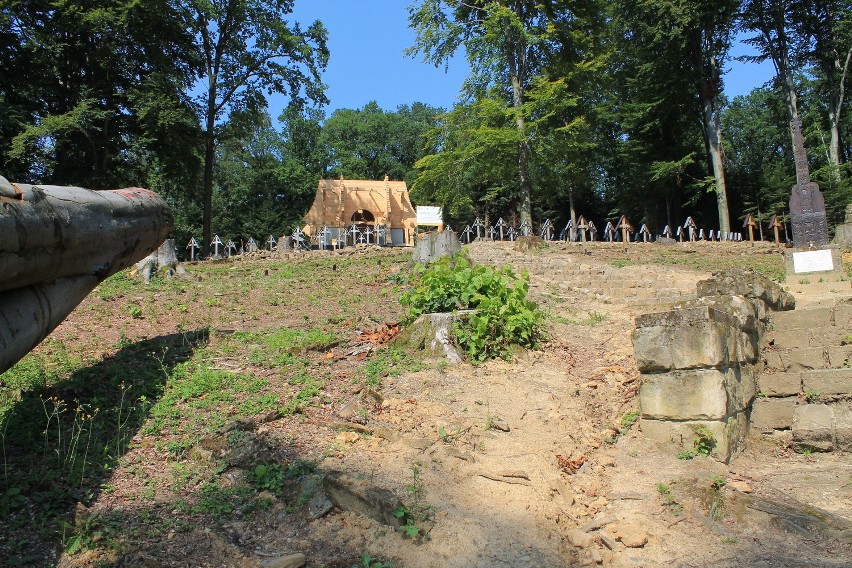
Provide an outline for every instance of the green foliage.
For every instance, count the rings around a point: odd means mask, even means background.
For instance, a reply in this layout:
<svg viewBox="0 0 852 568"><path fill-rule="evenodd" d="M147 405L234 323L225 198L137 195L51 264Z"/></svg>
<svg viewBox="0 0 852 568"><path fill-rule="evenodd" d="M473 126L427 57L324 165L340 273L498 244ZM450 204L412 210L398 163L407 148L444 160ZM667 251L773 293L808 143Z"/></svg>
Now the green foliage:
<svg viewBox="0 0 852 568"><path fill-rule="evenodd" d="M621 417L620 421L621 425L621 429L622 433L630 429L639 419L641 415L641 410L637 409L627 413Z"/></svg>
<svg viewBox="0 0 852 568"><path fill-rule="evenodd" d="M419 464L414 464L410 469L412 476L412 482L405 488L410 498L410 503L407 505L402 505L393 511L393 515L401 520L405 523L400 527L400 531L408 538L415 540L423 538L423 523L428 520L431 510L431 505L425 502L423 498L424 491L421 478Z"/></svg>
<svg viewBox="0 0 852 568"><path fill-rule="evenodd" d="M473 310L464 315L455 323L452 330L455 340L464 350L472 361L479 362L492 358L510 358L514 347L535 348L543 338L539 325L543 315L536 305L526 299L528 288L528 274L516 277L508 267L498 270L489 267L473 265L461 255L453 258L443 258L424 269L418 274L413 288L402 295L400 303L407 308L407 314L410 321L425 313L450 312L461 310Z"/></svg>
<svg viewBox="0 0 852 568"><path fill-rule="evenodd" d="M379 560L379 559L373 557L366 552L363 552L361 556L358 563L351 568L393 568L393 563Z"/></svg>
<svg viewBox="0 0 852 568"><path fill-rule="evenodd" d="M704 426L696 426L695 431L696 437L693 441L693 447L688 450L678 452L677 459L690 460L697 456L708 457L718 443L713 432L708 428Z"/></svg>
<svg viewBox="0 0 852 568"><path fill-rule="evenodd" d="M368 362L365 366L362 371L364 379L367 385L374 388L378 388L381 384L382 378L390 376L398 376L404 373L415 372L427 367L417 358L397 348L387 348L375 354Z"/></svg>

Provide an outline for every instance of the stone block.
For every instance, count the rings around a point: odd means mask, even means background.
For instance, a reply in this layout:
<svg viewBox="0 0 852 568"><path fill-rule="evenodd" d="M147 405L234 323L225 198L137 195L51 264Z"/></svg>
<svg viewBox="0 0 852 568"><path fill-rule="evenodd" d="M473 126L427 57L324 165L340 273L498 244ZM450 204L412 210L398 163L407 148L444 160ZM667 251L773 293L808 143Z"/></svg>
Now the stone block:
<svg viewBox="0 0 852 568"><path fill-rule="evenodd" d="M820 369L828 367L827 354L823 348L803 348L786 350L788 351L781 356L791 370L801 370Z"/></svg>
<svg viewBox="0 0 852 568"><path fill-rule="evenodd" d="M824 370L814 370L803 373L803 388L804 392L814 391L824 395L852 395L852 369L826 369Z"/></svg>
<svg viewBox="0 0 852 568"><path fill-rule="evenodd" d="M834 428L836 448L841 451L852 452L852 405L847 403L845 404L838 404L834 405Z"/></svg>
<svg viewBox="0 0 852 568"><path fill-rule="evenodd" d="M737 363L753 364L757 362L760 354L760 337L757 331L741 331L735 333L734 338L736 342L736 349L735 354L730 363L739 362Z"/></svg>
<svg viewBox="0 0 852 568"><path fill-rule="evenodd" d="M720 295L743 296L747 298L762 300L771 310L792 310L796 304L793 296L785 291L776 283L767 277L751 270L732 270L716 272L711 279L697 282L698 296L713 296Z"/></svg>
<svg viewBox="0 0 852 568"><path fill-rule="evenodd" d="M727 414L732 415L744 411L749 408L756 395L757 390L756 386L755 369L749 365L740 366L729 368L724 371L725 379L725 386L728 399L727 408Z"/></svg>
<svg viewBox="0 0 852 568"><path fill-rule="evenodd" d="M640 427L643 434L650 439L662 444L671 446L673 452L692 449L696 438L696 428L701 427L709 428L716 440L716 445L710 455L724 462L728 462L737 450L747 434L748 423L744 412L720 421L695 421L675 422L641 418Z"/></svg>
<svg viewBox="0 0 852 568"><path fill-rule="evenodd" d="M831 451L834 447L833 439L834 421L834 410L831 405L819 404L806 404L797 406L794 411L792 428L794 441L802 446L824 451Z"/></svg>
<svg viewBox="0 0 852 568"><path fill-rule="evenodd" d="M779 372L781 373L765 374L759 375L757 381L759 391L769 397L795 396L802 391L802 376L800 372Z"/></svg>
<svg viewBox="0 0 852 568"><path fill-rule="evenodd" d="M786 430L792 427L794 412L797 402L797 397L791 397L787 398L779 398L775 399L765 398L756 399L752 405L751 420L752 428L763 433L769 433L775 430Z"/></svg>
<svg viewBox="0 0 852 568"><path fill-rule="evenodd" d="M772 314L771 320L777 330L786 330L803 329L808 330L820 328L832 325L833 315L833 308L823 307L825 308L813 308L802 310L789 311Z"/></svg>
<svg viewBox="0 0 852 568"><path fill-rule="evenodd" d="M788 367L782 356L782 350L764 350L762 353L764 364L767 369L782 371L786 371Z"/></svg>
<svg viewBox="0 0 852 568"><path fill-rule="evenodd" d="M634 353L639 370L643 372L727 366L738 361L739 351L747 352L746 344L756 349L757 341L756 336L741 338L739 326L732 316L708 306L695 306L671 311L639 316L636 321L636 328L633 333Z"/></svg>
<svg viewBox="0 0 852 568"><path fill-rule="evenodd" d="M852 330L852 302L848 301L846 302L836 305L834 313L834 322L835 326L842 327L848 331Z"/></svg>
<svg viewBox="0 0 852 568"><path fill-rule="evenodd" d="M639 393L643 417L664 420L706 420L721 419L727 414L727 393L725 387L725 373L715 369L674 371L665 373L643 375Z"/></svg>
<svg viewBox="0 0 852 568"><path fill-rule="evenodd" d="M807 331L796 329L782 329L773 331L772 344L775 348L788 349L806 347L810 346L809 334Z"/></svg>
<svg viewBox="0 0 852 568"><path fill-rule="evenodd" d="M835 227L835 237L834 242L841 246L846 247L852 247L852 224L842 224Z"/></svg>
<svg viewBox="0 0 852 568"><path fill-rule="evenodd" d="M852 373L848 368L852 363L852 345L843 345L845 346L831 347L826 348L829 367L834 368L846 368L848 373Z"/></svg>

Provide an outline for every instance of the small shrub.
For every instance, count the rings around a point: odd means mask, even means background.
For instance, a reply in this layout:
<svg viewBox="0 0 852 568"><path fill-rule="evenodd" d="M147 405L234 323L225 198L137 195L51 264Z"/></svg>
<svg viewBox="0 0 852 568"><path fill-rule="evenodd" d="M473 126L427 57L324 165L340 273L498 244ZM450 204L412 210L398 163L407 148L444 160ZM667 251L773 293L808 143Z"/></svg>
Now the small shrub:
<svg viewBox="0 0 852 568"><path fill-rule="evenodd" d="M461 255L451 258L445 257L426 268L421 269L414 279L415 287L402 295L400 303L407 308L408 321L412 321L424 313L451 312L459 310L473 310L457 321L452 328L454 339L474 363L494 358L511 358L512 347L535 348L544 337L538 325L543 315L534 303L526 299L530 280L526 272L517 278L508 267L498 270L483 266L475 266Z"/></svg>

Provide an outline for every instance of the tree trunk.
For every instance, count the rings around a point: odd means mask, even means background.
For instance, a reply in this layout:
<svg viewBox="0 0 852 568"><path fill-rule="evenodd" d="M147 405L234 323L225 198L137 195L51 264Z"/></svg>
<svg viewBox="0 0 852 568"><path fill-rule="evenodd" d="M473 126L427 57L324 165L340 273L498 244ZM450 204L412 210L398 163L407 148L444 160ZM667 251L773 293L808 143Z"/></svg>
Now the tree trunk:
<svg viewBox="0 0 852 568"><path fill-rule="evenodd" d="M97 192L73 187L13 185L0 177L0 286L0 372L4 371L50 333L99 282L155 251L172 227L173 217L168 205L157 195L147 190L136 188Z"/></svg>
<svg viewBox="0 0 852 568"><path fill-rule="evenodd" d="M703 115L710 157L715 183L715 188L717 200L717 207L720 230L726 233L730 231L730 223L724 166L724 156L721 135L721 126L716 97L702 97Z"/></svg>
<svg viewBox="0 0 852 568"><path fill-rule="evenodd" d="M842 110L845 97L845 84L848 74L850 62L852 58L852 47L847 52L845 59L841 64L839 53L835 52L835 57L834 66L840 75L837 81L837 91L830 94L828 98L828 112L830 131L829 160L833 168L836 181L839 181L840 173L839 166L841 162L840 123Z"/></svg>
<svg viewBox="0 0 852 568"><path fill-rule="evenodd" d="M532 231L531 196L531 183L529 175L529 161L530 149L526 134L526 126L523 111L523 106L525 98L525 87L523 81L526 74L526 45L515 37L514 41L510 41L509 56L509 72L513 98L513 107L516 113L515 122L519 135L520 142L518 152L519 182L519 210L521 226L526 222ZM513 37L515 32L507 29L507 37ZM517 8L519 20L521 17L520 4Z"/></svg>
<svg viewBox="0 0 852 568"><path fill-rule="evenodd" d="M574 197L573 190L573 185L569 183L568 189L569 207L570 217L572 229L569 235L569 241L573 243L576 239L577 223L577 217Z"/></svg>

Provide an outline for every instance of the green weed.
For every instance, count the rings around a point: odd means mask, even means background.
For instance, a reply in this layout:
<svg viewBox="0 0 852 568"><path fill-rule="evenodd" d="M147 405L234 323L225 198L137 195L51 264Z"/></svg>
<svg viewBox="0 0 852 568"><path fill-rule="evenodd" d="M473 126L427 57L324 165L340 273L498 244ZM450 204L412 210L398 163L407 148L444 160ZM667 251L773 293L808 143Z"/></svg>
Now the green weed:
<svg viewBox="0 0 852 568"><path fill-rule="evenodd" d="M498 270L484 266L474 265L461 255L451 258L445 257L416 273L413 279L414 287L401 295L400 302L407 310L408 321L412 321L423 313L452 312L459 310L473 310L457 320L451 329L455 340L475 364L493 358L511 359L513 347L535 348L544 337L539 325L543 315L535 304L526 299L529 286L529 276L525 272L518 278L508 267Z"/></svg>

